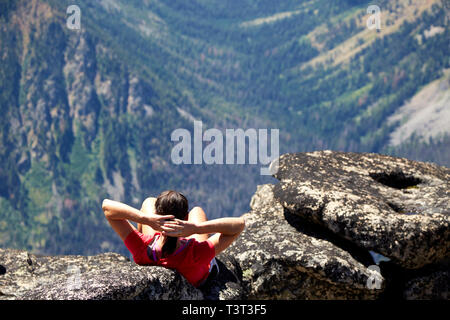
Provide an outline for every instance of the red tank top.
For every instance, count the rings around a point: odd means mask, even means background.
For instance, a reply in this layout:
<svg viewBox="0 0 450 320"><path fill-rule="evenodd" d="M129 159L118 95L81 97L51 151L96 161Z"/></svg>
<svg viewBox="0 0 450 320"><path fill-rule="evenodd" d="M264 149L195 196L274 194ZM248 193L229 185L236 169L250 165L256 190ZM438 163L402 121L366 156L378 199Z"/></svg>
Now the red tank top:
<svg viewBox="0 0 450 320"><path fill-rule="evenodd" d="M149 265L155 265L177 270L180 273L193 285L197 287L209 276L210 264L215 255L215 249L213 243L208 240L200 242L192 238L188 239L184 238L180 238L181 244L179 248L173 253L163 258L157 259L155 249L156 242L160 235L160 233L156 233L149 243L153 242L152 246L148 246L147 250L147 254L149 258Z"/></svg>

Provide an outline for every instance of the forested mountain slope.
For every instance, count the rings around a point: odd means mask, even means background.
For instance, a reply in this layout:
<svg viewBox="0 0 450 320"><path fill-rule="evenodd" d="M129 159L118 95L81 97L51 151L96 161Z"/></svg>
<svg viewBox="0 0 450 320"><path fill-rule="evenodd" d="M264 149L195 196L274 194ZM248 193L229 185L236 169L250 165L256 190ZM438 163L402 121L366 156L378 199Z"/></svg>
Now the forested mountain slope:
<svg viewBox="0 0 450 320"><path fill-rule="evenodd" d="M272 182L272 177L259 176L259 165L176 165L171 162L171 132L177 128L193 129L192 119L202 120L205 128L253 128L280 129L280 153L327 149L354 151L385 152L448 165L449 140L445 137L426 143L415 136L395 147L390 145L390 137L402 123L387 120L425 86L443 77L449 66L449 9L447 1L377 1L381 11L381 30L368 30L367 25L369 1L290 1L255 0L232 1L206 0L186 1L126 0L78 1L81 12L81 30L71 30L66 27L68 1L0 1L0 164L0 246L22 248L38 252L92 254L108 250L123 252L124 248L104 221L99 205L102 198L109 197L139 207L145 197L169 188L184 192L192 205L202 205L210 217L244 214L257 184Z"/></svg>

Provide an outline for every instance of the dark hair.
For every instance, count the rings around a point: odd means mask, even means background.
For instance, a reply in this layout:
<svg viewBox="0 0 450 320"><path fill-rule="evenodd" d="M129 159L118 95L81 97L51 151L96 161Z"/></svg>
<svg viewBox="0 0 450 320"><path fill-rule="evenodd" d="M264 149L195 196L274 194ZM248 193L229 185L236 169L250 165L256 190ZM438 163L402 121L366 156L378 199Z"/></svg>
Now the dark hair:
<svg viewBox="0 0 450 320"><path fill-rule="evenodd" d="M182 194L176 191L170 190L166 190L161 193L157 198L155 205L155 209L157 214L164 215L174 215L176 219L184 220L188 213L188 201L186 197ZM175 250L177 242L177 237L169 237L165 242L162 248L162 252L163 256L170 254Z"/></svg>

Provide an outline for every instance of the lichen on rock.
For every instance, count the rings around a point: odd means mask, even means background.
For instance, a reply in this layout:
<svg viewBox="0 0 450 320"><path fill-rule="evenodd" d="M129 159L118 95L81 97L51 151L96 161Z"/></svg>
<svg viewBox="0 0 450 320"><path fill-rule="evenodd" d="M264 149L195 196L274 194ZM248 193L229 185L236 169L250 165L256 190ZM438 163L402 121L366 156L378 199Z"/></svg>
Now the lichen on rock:
<svg viewBox="0 0 450 320"><path fill-rule="evenodd" d="M450 169L431 164L377 154L322 151L306 153L284 154L279 158L279 169L275 177L281 181L275 187L274 192L278 200L292 213L304 217L309 221L323 226L342 237L365 249L375 251L389 258L405 268L417 269L431 263L437 262L450 255Z"/></svg>

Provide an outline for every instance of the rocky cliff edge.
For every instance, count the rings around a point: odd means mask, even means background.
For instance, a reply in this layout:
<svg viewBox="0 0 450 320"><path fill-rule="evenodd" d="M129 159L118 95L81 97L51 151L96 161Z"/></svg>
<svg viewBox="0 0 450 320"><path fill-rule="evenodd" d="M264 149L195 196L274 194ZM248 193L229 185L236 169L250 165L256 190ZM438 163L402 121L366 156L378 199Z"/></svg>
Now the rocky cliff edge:
<svg viewBox="0 0 450 320"><path fill-rule="evenodd" d="M449 271L450 249L450 168L377 154L318 151L306 153L284 154L278 160L279 168L275 176L280 183L259 186L250 203L251 211L245 214L246 228L237 241L218 257L220 275L201 291L193 287L175 271L159 267L139 266L119 254L105 253L93 256L40 256L22 250L0 249L0 299L202 299L213 300L260 299L449 299L450 276Z"/></svg>

